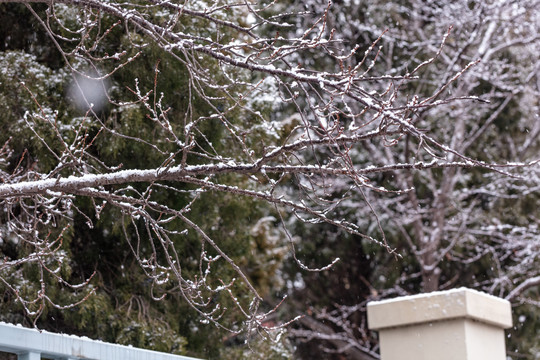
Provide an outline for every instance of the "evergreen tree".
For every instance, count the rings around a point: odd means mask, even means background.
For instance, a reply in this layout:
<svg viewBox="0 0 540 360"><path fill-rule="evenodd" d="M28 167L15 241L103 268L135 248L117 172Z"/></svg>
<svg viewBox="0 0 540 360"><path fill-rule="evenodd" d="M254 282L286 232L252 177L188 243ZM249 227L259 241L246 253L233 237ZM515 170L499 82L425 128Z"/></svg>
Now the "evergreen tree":
<svg viewBox="0 0 540 360"><path fill-rule="evenodd" d="M192 111L196 117L210 115L212 108L200 98L185 96L190 91L189 74L178 60L152 45L141 50L133 46L125 56L137 57L109 76L104 84L87 78L89 65L85 61L66 64L52 42L40 28L35 17L30 17L23 4L0 4L6 41L0 58L3 71L1 77L2 113L0 123L3 129L0 142L9 146L9 158L4 165L7 171L14 172L23 167L28 180L39 179L38 172L52 172L56 164L48 149L60 153L64 144L55 137L61 136L63 141L73 141L82 128L92 147L87 150L97 160L91 164L99 169L105 164L116 163L127 169L145 169L167 160L168 154L175 151L175 146L164 140L168 137L147 115L148 111L142 101L118 106L106 105L97 111L94 120L89 114L72 75L84 86L108 86L108 97L124 98L134 97L132 91L137 78L137 87L168 95L169 116L175 131L183 132L185 112ZM48 297L58 307L43 307L39 301L27 304L25 309L17 297L9 292L9 288L17 290L21 297L33 297L40 287L42 280L34 267L23 265L5 269L2 274L5 296L2 301L1 320L16 323L27 323L35 320L27 311L40 315L36 325L47 330L83 335L106 341L180 354L188 352L208 357L218 356L221 341L229 334L203 325L206 319L192 312L170 285L154 294L154 285L134 259L125 241L137 242L135 234L147 231L143 221L130 222L117 208L107 207L93 214L94 201L76 196L72 204L77 210L67 218L56 219L55 230L50 236L59 238L62 250L50 258L52 265L60 265L63 281L89 283L85 291L55 286L56 278L47 278ZM253 277L253 283L262 289L271 287L276 269L258 270L253 264L267 264L264 244L269 228L253 233L249 219L255 219L268 211L258 204L225 194L202 192L193 206L193 221L201 226L211 228L211 237L221 235L223 248ZM194 201L189 193L193 186L179 186L171 184L153 190L153 199L171 207L182 208ZM175 249L185 258L184 272L196 275L199 271L198 260L201 256L196 235L192 234L175 240ZM99 19L107 34L99 44L100 53L111 53L135 40L114 26L114 19L106 17ZM204 125L200 141L210 143L218 151L227 149L226 129L215 120ZM1 253L11 259L23 258L29 251L3 227ZM60 7L56 9L59 22L72 26L76 25L79 12ZM55 129L45 122L34 121L28 114L38 111L64 125ZM122 137L104 138L101 121L109 131L121 133ZM4 209L3 222L8 222L17 209ZM225 281L230 281L229 269L217 269ZM40 17L45 17L46 6L37 6L36 11ZM145 186L134 185L132 192L144 192ZM151 249L146 248L138 255L151 257ZM68 310L62 306L84 301ZM149 144L157 144L161 148L155 152ZM237 315L231 314L228 321L234 323ZM280 263L275 252L271 262ZM83 89L83 94L89 99L92 95ZM162 301L153 298L168 294ZM138 137L139 141L129 141L129 137ZM193 159L203 164L206 159ZM238 112L238 121L245 121ZM60 168L58 173L69 174Z"/></svg>

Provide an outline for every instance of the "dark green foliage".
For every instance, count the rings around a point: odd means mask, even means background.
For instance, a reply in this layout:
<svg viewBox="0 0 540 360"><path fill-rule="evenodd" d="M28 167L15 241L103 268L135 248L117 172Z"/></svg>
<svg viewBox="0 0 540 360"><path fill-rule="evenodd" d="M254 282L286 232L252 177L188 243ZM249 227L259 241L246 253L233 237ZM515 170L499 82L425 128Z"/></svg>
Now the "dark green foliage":
<svg viewBox="0 0 540 360"><path fill-rule="evenodd" d="M537 305L531 304L525 304L515 308L513 308L513 328L509 330L508 334L507 349L507 353L514 354L526 359L537 359L540 352L540 328L538 324L540 323L540 315L538 312ZM537 294L529 294L537 297L539 296L537 288L530 291Z"/></svg>
<svg viewBox="0 0 540 360"><path fill-rule="evenodd" d="M151 118L135 94L137 83L142 94L149 92L156 102L165 94L162 104L176 133L183 134L188 105L193 118L213 113L212 105L195 95L194 85L181 61L151 45L141 49L133 45L147 41L137 32L128 34L108 16L103 16L99 27L92 29L87 40L89 46L108 28L108 34L95 50L97 55L112 54L127 48L126 57L142 54L109 77L110 95L113 100L133 100L133 104L101 109L98 116L109 128L128 136L136 136L155 145L159 151L144 143L107 135L96 120L74 107L67 91L72 75L48 37L23 5L0 4L1 33L7 35L0 49L0 146L9 139L14 153L6 169L11 171L18 166L38 166L43 173L52 170L54 160L44 143L53 151L61 153L61 142L54 140L60 136L69 143L79 125L83 124L93 146L87 151L105 164L120 165L122 169L141 169L157 167L179 148ZM151 249L144 221L130 223L119 210L106 206L97 218L91 198L75 197L74 202L78 209L71 221L59 221L51 236L57 236L64 226L68 226L62 237L62 247L66 258L61 271L67 281L78 283L93 277L85 293L56 285L53 278L47 280L50 298L58 304L68 304L81 299L92 289L96 293L79 305L66 310L47 308L37 322L38 327L52 331L84 335L101 340L179 354L187 353L208 358L218 358L229 332L204 323L203 319L178 296L173 285L167 284L158 289L154 288L135 260L127 242L137 243L136 231L142 235L141 255L149 255ZM206 229L219 246L243 268L264 295L269 294L276 285L276 272L285 255L281 252L265 255L274 244L264 239L272 236L275 222L253 235L251 229L256 220L269 212L262 205L236 196L207 191L202 193L187 215L193 222ZM199 130L206 136L194 139L200 148L210 151L209 144L223 153L240 154L241 150L229 140L227 130L218 119L209 119L199 125ZM190 229L186 235L172 235L171 239L182 260L182 271L186 274L198 274L202 238ZM155 187L151 199L177 209L185 207L193 198L185 191L194 189L194 185L175 183L166 184L172 188ZM22 295L35 293L40 282L34 268L24 266L0 275L20 289ZM28 325L31 321L6 288L0 284L0 320ZM238 275L222 260L213 264L212 271L219 273L224 282L232 281ZM4 239L0 245L0 256L17 257L25 248ZM219 302L229 310L224 314L232 324L240 320L232 300L222 294ZM227 114L239 126L251 127L253 117L239 111ZM60 124L60 135L54 132L51 124L30 118L31 113L43 114ZM67 28L76 25L73 12L65 11L57 14ZM177 24L184 27L195 26L202 36L217 36L201 24ZM226 108L228 99L217 90L199 88L214 97L223 99L221 106ZM80 71L87 71L89 63L73 61L72 65ZM244 306L248 306L250 300L247 295L237 300ZM204 163L206 159L193 156L189 163ZM216 63L209 61L206 66L216 69L215 76L220 78ZM143 191L147 186L134 184L132 191ZM263 141L265 134L261 130L260 137L250 140L255 143ZM230 176L225 182L233 185L240 180ZM178 222L172 224L180 232L186 225ZM33 7L41 16L47 6ZM246 285L236 280L234 287L241 290ZM106 62L101 73L112 70ZM164 300L156 301L151 297L165 295ZM210 255L217 255L213 249L206 247ZM61 43L67 50L71 49L69 43ZM97 169L102 169L101 163L93 162Z"/></svg>

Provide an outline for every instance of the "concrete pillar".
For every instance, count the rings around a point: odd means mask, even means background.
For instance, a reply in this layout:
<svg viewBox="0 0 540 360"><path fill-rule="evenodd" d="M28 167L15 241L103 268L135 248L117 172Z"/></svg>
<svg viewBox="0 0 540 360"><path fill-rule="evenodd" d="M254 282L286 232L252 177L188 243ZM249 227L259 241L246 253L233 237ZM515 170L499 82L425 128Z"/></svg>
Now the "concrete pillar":
<svg viewBox="0 0 540 360"><path fill-rule="evenodd" d="M466 288L403 297L367 303L368 327L379 332L381 360L506 360L504 329L512 327L511 307L508 301L490 295Z"/></svg>

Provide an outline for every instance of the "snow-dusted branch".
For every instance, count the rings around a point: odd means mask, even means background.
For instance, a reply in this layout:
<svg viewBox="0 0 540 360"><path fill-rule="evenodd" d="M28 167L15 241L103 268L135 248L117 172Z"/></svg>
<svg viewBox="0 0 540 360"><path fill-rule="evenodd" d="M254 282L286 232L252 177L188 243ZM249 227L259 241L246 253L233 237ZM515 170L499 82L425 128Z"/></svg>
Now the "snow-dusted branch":
<svg viewBox="0 0 540 360"><path fill-rule="evenodd" d="M492 171L503 177L532 162L508 162L467 152L488 130L511 100L501 101L500 92L516 96L521 89L506 90L500 83L512 83L512 73L502 71L488 95L477 89L478 82L490 80L485 53L492 43L503 37L508 47L529 45L538 40L532 34L519 43L482 22L466 46L455 48L454 37L464 36L458 25L440 24L429 38L417 23L415 30L428 51L395 31L370 27L367 47L352 46L334 19L330 2L313 2L313 18L287 13L278 2L268 6L246 2L185 2L181 4L158 0L135 2L84 0L0 0L0 3L24 3L65 61L65 74L73 75L73 90L83 97L77 101L81 116L48 107L29 84L19 83L32 100L21 120L45 152L37 155L26 151L14 161L9 140L0 151L0 200L6 212L2 234L37 249L22 259L7 259L2 268L15 267L25 261L49 269L37 254L61 261L49 237L61 225L74 223L74 214L82 216L90 227L111 207L120 215L127 244L147 276L165 294L173 288L207 320L219 323L224 310L212 302L216 293L228 294L246 321L245 330L263 323L256 314L261 297L247 272L193 216L193 205L209 194L232 195L268 204L284 228L283 245L295 248L295 238L288 232L289 218L309 225L325 223L373 242L393 253L394 247L386 241L379 213L382 209L404 220L398 226L408 237L428 291L439 287L440 262L452 256L473 215L458 217L449 225L447 218L455 205L451 195L458 191L464 168ZM189 236L197 238L201 245L198 274L182 271L193 262L179 254L174 244ZM154 52L158 54L147 73L124 80L123 73ZM344 219L338 210L346 208L354 196L365 204L355 218ZM419 173L426 179L425 187L434 198L428 201L416 193ZM170 71L182 85L181 91L161 87ZM244 288L254 300L247 308L238 298L237 289ZM223 262L236 275L233 279L212 271ZM46 156L48 165L27 164L32 156ZM406 53L405 65L391 56L399 47ZM393 182L379 184L376 176L394 176ZM78 205L81 198L91 199L91 210ZM105 105L98 105L92 92L102 93ZM147 159L142 166L128 165L137 157ZM341 346L355 346L359 344L334 338ZM427 204L435 211L422 213L419 209ZM132 152L108 157L103 154L126 151ZM176 197L183 199L173 204L164 200ZM456 229L451 241L447 240L450 229ZM47 10L38 9L35 3L46 4ZM483 125L473 119L487 117Z"/></svg>

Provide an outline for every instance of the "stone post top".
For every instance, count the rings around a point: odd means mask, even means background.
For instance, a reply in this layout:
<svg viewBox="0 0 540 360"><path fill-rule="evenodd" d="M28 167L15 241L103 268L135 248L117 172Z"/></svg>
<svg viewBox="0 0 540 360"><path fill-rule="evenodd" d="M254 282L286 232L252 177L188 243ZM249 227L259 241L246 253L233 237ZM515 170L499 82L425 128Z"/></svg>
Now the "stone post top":
<svg viewBox="0 0 540 360"><path fill-rule="evenodd" d="M459 288L450 290L400 297L386 300L370 302L367 306L368 324L369 329L378 330L386 328L403 326L462 318L471 319L502 328L510 328L512 324L511 307L508 301L491 295L467 288Z"/></svg>

